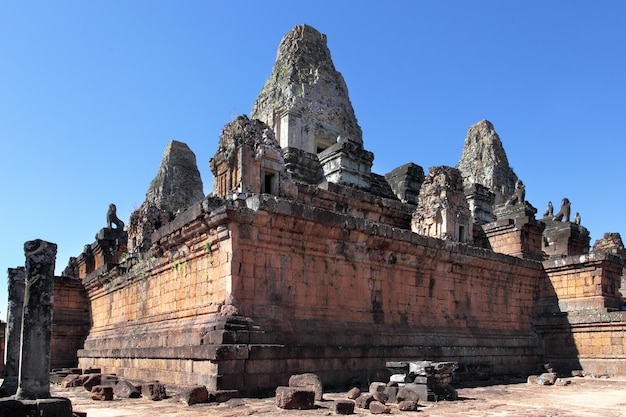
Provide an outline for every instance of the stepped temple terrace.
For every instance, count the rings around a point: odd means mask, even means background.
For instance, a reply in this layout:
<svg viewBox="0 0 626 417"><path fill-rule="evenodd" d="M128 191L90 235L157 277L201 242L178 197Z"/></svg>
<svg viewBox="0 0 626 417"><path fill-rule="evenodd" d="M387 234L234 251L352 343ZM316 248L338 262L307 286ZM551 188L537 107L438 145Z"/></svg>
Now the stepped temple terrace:
<svg viewBox="0 0 626 417"><path fill-rule="evenodd" d="M213 193L205 196L194 152L184 143L172 140L165 150L155 179L148 185L144 202L126 219L119 219L115 204L102 208L102 228L68 263L61 276L52 276L39 324L23 311L31 284L42 274L33 264L8 269L9 315L6 331L5 383L41 399L37 372L31 380L20 379L18 369L36 366L24 358L24 351L36 355L47 350L32 343L20 350L20 331L49 326L49 369L92 368L123 378L180 385L202 385L213 391L235 390L241 395L263 395L287 384L293 374L316 374L325 387L340 389L390 378L387 363L454 362L460 380L489 375L528 375L548 362L557 374L578 371L597 375L626 376L626 313L624 309L626 250L619 234L608 232L593 244L573 201L555 191L553 202L527 202L524 181L510 168L504 144L491 122L483 120L469 127L463 144L460 136L458 165L423 168L416 163L401 165L387 173L372 173L374 154L367 149L341 73L336 70L323 33L303 24L286 33L279 45L275 63L249 114L239 116L224 126L218 142L201 151L213 174ZM29 242L49 248L55 244Z"/></svg>

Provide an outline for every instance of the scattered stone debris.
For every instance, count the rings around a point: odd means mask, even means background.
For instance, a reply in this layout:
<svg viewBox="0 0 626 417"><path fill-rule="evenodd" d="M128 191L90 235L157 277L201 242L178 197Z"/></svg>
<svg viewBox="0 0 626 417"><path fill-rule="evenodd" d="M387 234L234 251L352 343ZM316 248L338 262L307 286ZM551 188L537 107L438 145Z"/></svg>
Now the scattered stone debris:
<svg viewBox="0 0 626 417"><path fill-rule="evenodd" d="M285 409L312 409L314 406L315 396L315 392L313 391L296 387L289 387L279 386L276 390L275 404L280 408Z"/></svg>
<svg viewBox="0 0 626 417"><path fill-rule="evenodd" d="M190 405L201 403L206 403L209 399L209 395L208 391L206 387L202 385L188 387L182 390L179 394L180 398L185 404Z"/></svg>
<svg viewBox="0 0 626 417"><path fill-rule="evenodd" d="M452 381L452 374L458 367L458 363L451 362L414 361L406 362L387 362L386 366L392 373L389 381L396 382L400 388L397 395L397 400L402 401L406 400L413 401L419 401L456 400L458 397L456 390L450 385Z"/></svg>
<svg viewBox="0 0 626 417"><path fill-rule="evenodd" d="M295 387L306 388L315 392L315 401L321 401L323 397L323 385L319 377L312 373L306 373L302 374L292 375L289 379L289 387Z"/></svg>
<svg viewBox="0 0 626 417"><path fill-rule="evenodd" d="M378 401L372 401L369 405L369 409L372 415L373 414L390 414L391 412L391 408L383 403L382 403Z"/></svg>
<svg viewBox="0 0 626 417"><path fill-rule="evenodd" d="M340 414L344 415L353 414L354 412L355 406L355 402L351 400L347 399L348 400L338 400L334 401L334 405L333 410L336 414Z"/></svg>
<svg viewBox="0 0 626 417"><path fill-rule="evenodd" d="M97 385L92 387L91 392L91 399L99 401L112 401L114 392L113 391L113 387L109 385Z"/></svg>

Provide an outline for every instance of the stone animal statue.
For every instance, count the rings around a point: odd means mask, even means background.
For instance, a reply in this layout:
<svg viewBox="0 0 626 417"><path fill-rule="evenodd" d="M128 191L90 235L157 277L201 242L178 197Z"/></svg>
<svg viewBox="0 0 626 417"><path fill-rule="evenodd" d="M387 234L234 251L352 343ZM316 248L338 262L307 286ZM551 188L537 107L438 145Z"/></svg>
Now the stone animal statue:
<svg viewBox="0 0 626 417"><path fill-rule="evenodd" d="M561 205L560 211L557 214L553 219L555 221L562 221L564 218L568 223L570 220L570 202L567 198L563 198Z"/></svg>
<svg viewBox="0 0 626 417"><path fill-rule="evenodd" d="M112 229L112 224L115 224L117 230L123 230L124 228L124 222L119 219L116 214L116 208L115 204L110 204L107 213L107 227L108 229Z"/></svg>
<svg viewBox="0 0 626 417"><path fill-rule="evenodd" d="M510 205L523 204L525 201L525 187L523 183L519 178L516 182L513 196L506 202L506 205Z"/></svg>
<svg viewBox="0 0 626 417"><path fill-rule="evenodd" d="M544 217L553 216L553 205L551 201L549 201L547 207L546 211L543 214Z"/></svg>

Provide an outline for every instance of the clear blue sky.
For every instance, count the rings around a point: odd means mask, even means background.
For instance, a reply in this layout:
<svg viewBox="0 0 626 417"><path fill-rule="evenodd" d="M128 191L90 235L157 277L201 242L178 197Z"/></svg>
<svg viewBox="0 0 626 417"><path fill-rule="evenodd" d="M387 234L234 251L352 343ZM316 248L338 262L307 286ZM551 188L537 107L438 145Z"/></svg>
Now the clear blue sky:
<svg viewBox="0 0 626 417"><path fill-rule="evenodd" d="M38 237L58 244L57 273L104 227L108 203L117 203L119 217L127 223L130 213L141 204L167 143L174 138L187 143L196 155L206 194L213 190L208 160L213 156L222 127L240 113L248 114L271 69L281 37L295 25L306 23L326 34L336 68L344 75L367 149L375 153L374 171L383 174L409 161L423 166L457 165L468 126L482 119L491 120L500 136L513 169L526 185L528 200L542 213L549 199L556 203L568 196L594 241L607 231L620 232L626 239L624 177L626 125L626 2L620 0L592 1L318 1L314 2L270 1L40 1L24 2L0 0L0 193L2 197L0 235L0 306L0 317L6 318L6 269L24 264L23 243Z"/></svg>

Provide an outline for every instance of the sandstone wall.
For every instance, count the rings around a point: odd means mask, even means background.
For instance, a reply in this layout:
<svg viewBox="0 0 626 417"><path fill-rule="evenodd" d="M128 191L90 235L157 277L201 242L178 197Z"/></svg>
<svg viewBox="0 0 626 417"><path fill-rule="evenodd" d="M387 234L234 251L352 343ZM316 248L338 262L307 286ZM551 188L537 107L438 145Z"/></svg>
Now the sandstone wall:
<svg viewBox="0 0 626 417"><path fill-rule="evenodd" d="M82 348L84 340L89 332L90 319L87 295L81 281L77 279L65 277L54 277L54 299L52 321L51 356L51 369L77 366L77 358L76 353L78 349Z"/></svg>
<svg viewBox="0 0 626 417"><path fill-rule="evenodd" d="M580 368L590 374L616 376L626 376L626 339L624 335L626 328L626 311L621 311L622 299L619 293L622 265L619 259L610 255L593 252L587 255L574 256L557 260L544 261L546 279L541 281L535 326L543 341L546 361L551 363L559 371L564 373Z"/></svg>
<svg viewBox="0 0 626 417"><path fill-rule="evenodd" d="M91 301L93 328L79 356L81 366L99 366L124 376L178 383L201 383L213 388L235 388L252 392L271 390L297 372L317 372L328 386L342 386L349 378L369 379L383 377L386 360L413 359L456 360L467 366L486 366L496 373L520 372L534 368L540 360L539 344L530 320L536 286L542 273L541 264L414 234L409 230L385 226L378 222L289 201L269 195L249 197L246 204L253 208L228 206L210 212L197 205L154 234L155 249L163 255L137 262L128 272L89 277L85 283ZM354 200L344 211L361 212L369 219L380 218L395 210L397 218L407 218L389 201L365 201ZM304 196L301 188L299 195L304 201L330 197L333 191L323 190Z"/></svg>

